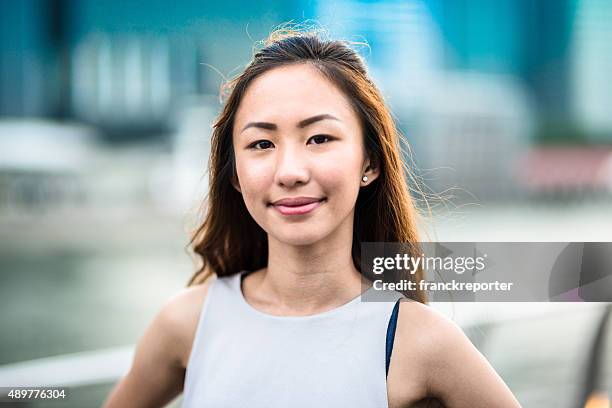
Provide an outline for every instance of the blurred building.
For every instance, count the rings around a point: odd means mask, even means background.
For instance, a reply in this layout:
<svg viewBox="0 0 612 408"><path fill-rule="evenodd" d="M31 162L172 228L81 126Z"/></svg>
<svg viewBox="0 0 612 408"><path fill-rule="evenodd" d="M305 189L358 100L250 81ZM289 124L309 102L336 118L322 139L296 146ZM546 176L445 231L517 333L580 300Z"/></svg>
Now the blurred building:
<svg viewBox="0 0 612 408"><path fill-rule="evenodd" d="M552 198L559 198L612 197L612 147L582 147L554 146L533 149L523 156L519 168L521 184L531 195Z"/></svg>
<svg viewBox="0 0 612 408"><path fill-rule="evenodd" d="M521 156L529 147L534 118L530 110L530 101L525 91L513 77L489 74L463 73L449 74L439 76L437 83L431 87L413 121L410 140L414 146L421 177L424 183L435 192L462 202L497 201L517 198L520 188L515 171Z"/></svg>
<svg viewBox="0 0 612 408"><path fill-rule="evenodd" d="M84 172L96 153L95 134L92 128L76 125L61 125L48 121L32 121L27 123L20 121L1 121L0 126L0 212L17 215L22 214L43 214L50 210L82 204L86 199L86 184L83 178Z"/></svg>
<svg viewBox="0 0 612 408"><path fill-rule="evenodd" d="M103 214L107 217L115 214L136 213L154 206L156 201L150 189L151 175L160 158L168 155L157 146L118 149L101 144L94 128L74 123L59 123L51 121L6 121L0 121L0 218L6 216L31 222L47 215L74 218L85 215ZM167 191L168 185L162 187Z"/></svg>
<svg viewBox="0 0 612 408"><path fill-rule="evenodd" d="M71 118L97 126L105 139L119 142L139 139L155 140L172 131L173 115L181 114L174 109L189 95L216 93L224 75L246 63L250 55L252 42L263 37L270 29L284 21L309 14L309 7L298 1L274 1L266 8L254 3L238 1L220 3L191 0L173 4L160 0L141 2L118 3L89 0L25 0L17 2L0 1L0 116L23 117Z"/></svg>
<svg viewBox="0 0 612 408"><path fill-rule="evenodd" d="M577 3L574 27L571 39L571 62L572 66L571 87L573 98L572 107L575 113L575 117L579 124L586 129L589 139L596 142L605 142L610 143L612 139L612 87L609 81L609 75L612 70L612 8L612 2L604 0L583 0Z"/></svg>

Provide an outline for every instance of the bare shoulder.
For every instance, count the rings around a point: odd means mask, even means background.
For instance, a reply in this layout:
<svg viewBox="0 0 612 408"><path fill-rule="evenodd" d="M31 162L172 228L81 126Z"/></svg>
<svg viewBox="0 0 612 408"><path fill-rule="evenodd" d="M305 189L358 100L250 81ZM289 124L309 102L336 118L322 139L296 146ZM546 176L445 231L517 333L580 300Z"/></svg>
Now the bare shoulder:
<svg viewBox="0 0 612 408"><path fill-rule="evenodd" d="M429 306L413 301L403 301L400 305L394 352L398 352L396 364L399 378L403 381L414 381L416 373L421 373L416 381L420 396L437 398L447 407L516 407L520 406L504 382L485 358L476 348L457 324L441 313Z"/></svg>
<svg viewBox="0 0 612 408"><path fill-rule="evenodd" d="M204 302L213 279L210 279L204 283L188 287L183 289L174 295L165 302L160 309L156 318L167 332L174 333L174 340L178 354L178 358L183 368L186 367Z"/></svg>
<svg viewBox="0 0 612 408"><path fill-rule="evenodd" d="M459 326L454 322L430 306L415 301L407 300L400 303L396 336L398 356L413 362L428 375L422 376L423 386L428 387L432 376L438 376L437 370L444 371L449 360L449 355L453 350L464 349L471 344Z"/></svg>
<svg viewBox="0 0 612 408"><path fill-rule="evenodd" d="M209 287L212 281L210 280L204 283L182 289L167 300L162 306L159 313L168 319L178 324L183 324L192 323L194 318L198 318L205 299L207 295Z"/></svg>
<svg viewBox="0 0 612 408"><path fill-rule="evenodd" d="M394 344L388 379L390 400L390 406L398 407L411 406L419 406L417 402L432 396L429 384L429 380L433 370L437 370L434 360L439 353L442 346L436 343L443 337L447 337L446 333L453 330L453 323L427 305L415 301L403 300L400 305Z"/></svg>
<svg viewBox="0 0 612 408"><path fill-rule="evenodd" d="M461 328L454 322L441 313L429 306L416 301L406 300L400 303L400 309L398 317L398 335L407 339L416 347L418 347L420 352L426 352L430 353L437 350L438 347L444 347L450 345L454 342L467 340Z"/></svg>
<svg viewBox="0 0 612 408"><path fill-rule="evenodd" d="M396 337L398 356L402 366L406 366L412 373L404 372L404 375L414 375L413 369L417 369L422 374L419 379L423 390L431 392L432 384L435 380L447 375L453 359L458 353L462 353L475 351L474 347L458 325L441 313L429 306L415 301L407 300L400 303ZM405 365L406 361L412 362L411 366Z"/></svg>

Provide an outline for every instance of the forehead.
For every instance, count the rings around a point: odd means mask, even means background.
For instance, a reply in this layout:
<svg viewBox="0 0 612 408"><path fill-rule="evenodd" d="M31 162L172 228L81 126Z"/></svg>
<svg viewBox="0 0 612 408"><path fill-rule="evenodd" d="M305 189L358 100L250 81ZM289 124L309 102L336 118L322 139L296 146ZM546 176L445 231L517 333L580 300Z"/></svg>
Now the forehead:
<svg viewBox="0 0 612 408"><path fill-rule="evenodd" d="M236 129L246 121L257 120L265 120L277 123L298 122L306 117L325 113L334 115L344 122L354 124L358 123L358 119L348 99L342 91L322 74L318 69L309 64L295 64L271 69L258 77L251 83L244 94L236 115Z"/></svg>

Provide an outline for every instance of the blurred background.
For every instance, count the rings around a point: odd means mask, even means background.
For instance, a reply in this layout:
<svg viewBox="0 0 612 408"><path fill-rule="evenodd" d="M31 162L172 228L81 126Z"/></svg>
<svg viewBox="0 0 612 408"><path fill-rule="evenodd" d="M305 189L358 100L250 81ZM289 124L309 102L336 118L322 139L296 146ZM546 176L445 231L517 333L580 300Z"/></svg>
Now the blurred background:
<svg viewBox="0 0 612 408"><path fill-rule="evenodd" d="M612 4L612 0L417 0L395 1L304 0L268 1L185 1L0 0L0 328L0 385L70 385L71 398L54 406L99 407L114 382L128 369L134 345L162 303L184 286L195 268L186 248L207 188L206 170L211 122L220 109L218 90L223 80L239 73L252 56L253 46L281 22L313 20L335 37L368 44L358 46L407 140L406 157L420 183L412 185L425 215L421 227L424 238L446 241L612 241ZM611 317L605 304L443 304L433 305L459 323L498 371L525 407L571 407L608 408L612 382L612 339L604 328Z"/></svg>

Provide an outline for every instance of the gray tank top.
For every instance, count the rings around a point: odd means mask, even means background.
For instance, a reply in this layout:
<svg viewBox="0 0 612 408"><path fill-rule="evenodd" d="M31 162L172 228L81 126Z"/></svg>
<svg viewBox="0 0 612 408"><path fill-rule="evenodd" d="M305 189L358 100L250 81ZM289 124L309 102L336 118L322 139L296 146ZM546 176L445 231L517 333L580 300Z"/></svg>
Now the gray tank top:
<svg viewBox="0 0 612 408"><path fill-rule="evenodd" d="M360 296L334 309L316 315L283 317L267 314L252 307L244 298L241 287L242 273L216 279L211 284L200 316L186 372L182 408L213 407L236 408L337 407L341 406L379 408L388 406L385 359L386 332L395 302L362 302ZM397 292L396 300L403 296Z"/></svg>

